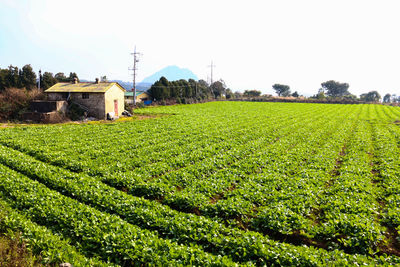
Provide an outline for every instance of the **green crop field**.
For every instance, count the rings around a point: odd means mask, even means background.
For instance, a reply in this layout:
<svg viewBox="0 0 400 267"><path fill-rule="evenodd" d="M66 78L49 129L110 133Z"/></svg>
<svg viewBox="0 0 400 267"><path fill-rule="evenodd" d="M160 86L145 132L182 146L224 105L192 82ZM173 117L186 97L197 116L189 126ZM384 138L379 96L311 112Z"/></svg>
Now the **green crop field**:
<svg viewBox="0 0 400 267"><path fill-rule="evenodd" d="M203 104L173 106L141 109L136 112L144 115L165 114L151 119L103 124L58 125L6 128L0 130L0 233L20 232L33 252L41 255L44 262L69 262L76 266L147 265L247 266L274 265L322 266L333 265L400 265L400 108L380 105L340 105L285 103L214 102Z"/></svg>

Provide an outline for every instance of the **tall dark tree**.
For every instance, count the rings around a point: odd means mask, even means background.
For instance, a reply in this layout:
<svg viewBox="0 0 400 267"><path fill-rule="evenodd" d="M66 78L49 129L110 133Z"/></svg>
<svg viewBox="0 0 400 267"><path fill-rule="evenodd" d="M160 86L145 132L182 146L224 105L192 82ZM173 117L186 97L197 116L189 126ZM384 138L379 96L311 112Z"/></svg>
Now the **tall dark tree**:
<svg viewBox="0 0 400 267"><path fill-rule="evenodd" d="M197 83L194 79L190 79L189 78L188 83L191 89L191 96L189 97L193 98L197 98L199 94L198 93Z"/></svg>
<svg viewBox="0 0 400 267"><path fill-rule="evenodd" d="M320 84L322 87L327 96L336 97L342 97L346 95L350 94L348 90L349 86L350 85L346 83L342 83L335 81L331 80Z"/></svg>
<svg viewBox="0 0 400 267"><path fill-rule="evenodd" d="M212 95L211 89L208 84L205 80L199 80L198 83L198 88L201 95L201 98L206 99L207 99L213 96Z"/></svg>
<svg viewBox="0 0 400 267"><path fill-rule="evenodd" d="M383 102L386 103L390 103L391 101L391 94L387 93L383 98Z"/></svg>
<svg viewBox="0 0 400 267"><path fill-rule="evenodd" d="M5 83L6 84L6 88L17 87L15 88L20 88L21 86L20 80L19 71L18 67L10 65L8 68L8 71Z"/></svg>
<svg viewBox="0 0 400 267"><path fill-rule="evenodd" d="M210 87L211 87L211 90L215 98L221 97L225 92L225 88L226 89L224 84L223 81L215 81L217 82L213 82Z"/></svg>
<svg viewBox="0 0 400 267"><path fill-rule="evenodd" d="M41 87L45 90L49 88L55 84L57 83L57 82L56 78L54 78L52 73L48 72L45 72L42 76Z"/></svg>
<svg viewBox="0 0 400 267"><path fill-rule="evenodd" d="M170 97L174 98L178 98L182 97L182 93L181 89L178 84L174 83L171 83L169 86L170 93Z"/></svg>
<svg viewBox="0 0 400 267"><path fill-rule="evenodd" d="M169 86L169 81L164 77L165 76L161 77L159 81L160 81L161 84L167 87Z"/></svg>
<svg viewBox="0 0 400 267"><path fill-rule="evenodd" d="M299 95L297 91L295 91L292 95L292 96L297 98L298 96L299 98Z"/></svg>
<svg viewBox="0 0 400 267"><path fill-rule="evenodd" d="M164 100L170 98L170 84L168 80L164 77L161 77L160 80L154 83L149 90L150 95L157 101L160 100Z"/></svg>
<svg viewBox="0 0 400 267"><path fill-rule="evenodd" d="M7 81L8 73L8 69L0 69L0 91L2 91L6 89L7 87Z"/></svg>
<svg viewBox="0 0 400 267"><path fill-rule="evenodd" d="M20 71L20 74L19 72L21 86L27 88L25 89L30 90L36 87L36 75L33 70L30 64L26 64Z"/></svg>
<svg viewBox="0 0 400 267"><path fill-rule="evenodd" d="M191 98L192 96L192 89L190 85L187 80L182 79L178 81L176 81L176 82L180 88L181 88L182 92L182 96L185 98ZM176 83L175 82L171 82L174 83Z"/></svg>
<svg viewBox="0 0 400 267"><path fill-rule="evenodd" d="M287 85L277 84L275 84L272 86L275 91L278 95L278 96L282 96L286 97L290 95L291 91L290 93L290 87Z"/></svg>
<svg viewBox="0 0 400 267"><path fill-rule="evenodd" d="M234 94L231 89L227 88L229 89L226 89L226 99L233 99L234 98Z"/></svg>
<svg viewBox="0 0 400 267"><path fill-rule="evenodd" d="M75 77L79 83L79 80L78 75L74 72L70 72L70 74L68 78L68 82L70 82L74 81ZM105 76L104 76L105 78L107 77Z"/></svg>

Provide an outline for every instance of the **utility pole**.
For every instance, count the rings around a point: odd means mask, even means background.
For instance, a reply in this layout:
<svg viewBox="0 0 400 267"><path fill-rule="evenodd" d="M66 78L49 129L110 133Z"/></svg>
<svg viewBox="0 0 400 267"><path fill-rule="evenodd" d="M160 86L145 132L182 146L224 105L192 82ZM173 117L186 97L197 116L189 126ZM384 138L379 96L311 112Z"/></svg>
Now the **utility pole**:
<svg viewBox="0 0 400 267"><path fill-rule="evenodd" d="M130 54L134 56L134 59L133 68L128 70L133 70L133 90L134 96L133 98L134 104L136 107L136 86L137 64L139 61L139 56L142 55L142 54L136 51L136 47L135 45L134 52Z"/></svg>
<svg viewBox="0 0 400 267"><path fill-rule="evenodd" d="M213 66L213 61L211 61L211 65L207 66L211 68L211 81L210 86L213 82L213 67L217 67L214 65Z"/></svg>
<svg viewBox="0 0 400 267"><path fill-rule="evenodd" d="M39 69L39 75L38 86L38 90L40 93L40 89L41 83L40 85L41 79L41 69Z"/></svg>

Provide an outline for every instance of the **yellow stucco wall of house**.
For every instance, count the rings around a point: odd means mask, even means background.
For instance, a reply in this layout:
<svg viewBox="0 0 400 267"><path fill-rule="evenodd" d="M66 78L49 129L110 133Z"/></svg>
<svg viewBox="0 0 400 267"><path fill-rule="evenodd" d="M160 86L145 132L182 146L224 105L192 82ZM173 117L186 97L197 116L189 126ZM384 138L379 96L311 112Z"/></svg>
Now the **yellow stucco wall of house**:
<svg viewBox="0 0 400 267"><path fill-rule="evenodd" d="M118 102L118 114L115 114L115 116L121 116L125 108L124 101L124 91L120 89L117 85L113 85L112 87L105 92L105 116L110 112L114 112L114 101L117 100Z"/></svg>

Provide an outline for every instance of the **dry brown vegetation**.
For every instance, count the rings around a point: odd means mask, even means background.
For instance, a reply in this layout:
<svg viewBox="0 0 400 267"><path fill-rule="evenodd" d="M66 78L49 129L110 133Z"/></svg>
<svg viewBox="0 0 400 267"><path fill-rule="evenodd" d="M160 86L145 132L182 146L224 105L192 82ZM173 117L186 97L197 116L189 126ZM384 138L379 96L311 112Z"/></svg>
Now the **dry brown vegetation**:
<svg viewBox="0 0 400 267"><path fill-rule="evenodd" d="M31 100L35 99L39 99L43 97L43 93L36 90L30 90L14 88L8 88L0 93L0 121L5 121L16 120L20 119L21 115L29 108L29 104Z"/></svg>
<svg viewBox="0 0 400 267"><path fill-rule="evenodd" d="M42 266L37 263L35 258L32 254L27 248L25 244L21 241L18 235L12 239L8 237L0 236L0 267L6 267L10 266L17 267L38 266Z"/></svg>

